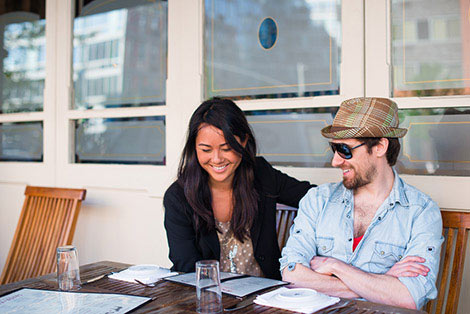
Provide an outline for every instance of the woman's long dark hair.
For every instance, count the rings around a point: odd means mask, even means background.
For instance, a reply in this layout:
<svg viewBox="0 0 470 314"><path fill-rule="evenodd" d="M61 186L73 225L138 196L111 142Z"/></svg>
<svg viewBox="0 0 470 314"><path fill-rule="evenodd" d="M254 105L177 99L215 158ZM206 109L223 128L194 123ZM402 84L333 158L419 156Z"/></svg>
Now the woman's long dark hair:
<svg viewBox="0 0 470 314"><path fill-rule="evenodd" d="M230 225L235 237L242 242L248 237L249 231L258 212L258 195L255 188L254 173L256 150L256 143L252 131L242 110L232 101L228 99L213 98L202 103L193 114L190 120L187 139L182 155L178 171L178 183L183 187L186 198L194 211L194 218L196 222L196 228L204 233L210 232L216 229L212 205L212 198L209 186L209 175L199 164L196 152L196 140L201 124L205 123L222 130L225 139L230 147L242 157L241 161L235 172L232 184L233 210ZM246 140L245 148L238 142L235 135L243 142Z"/></svg>

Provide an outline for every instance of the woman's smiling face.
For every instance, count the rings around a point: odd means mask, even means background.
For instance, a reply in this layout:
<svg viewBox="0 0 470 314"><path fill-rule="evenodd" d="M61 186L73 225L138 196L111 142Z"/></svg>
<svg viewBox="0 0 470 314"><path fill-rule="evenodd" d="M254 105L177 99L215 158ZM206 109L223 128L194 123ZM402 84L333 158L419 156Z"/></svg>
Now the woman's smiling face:
<svg viewBox="0 0 470 314"><path fill-rule="evenodd" d="M241 155L232 149L227 142L221 130L209 124L204 123L200 126L196 140L196 150L198 162L201 166L209 175L209 184L213 187L217 185L231 185L236 170L240 164L242 159ZM243 147L247 143L241 143L240 138L234 136Z"/></svg>

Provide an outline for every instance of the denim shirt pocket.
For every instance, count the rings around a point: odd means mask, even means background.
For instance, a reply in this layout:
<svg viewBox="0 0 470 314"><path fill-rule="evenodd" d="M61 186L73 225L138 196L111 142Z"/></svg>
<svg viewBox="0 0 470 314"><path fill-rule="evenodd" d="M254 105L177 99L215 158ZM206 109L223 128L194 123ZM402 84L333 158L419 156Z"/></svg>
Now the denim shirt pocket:
<svg viewBox="0 0 470 314"><path fill-rule="evenodd" d="M332 237L317 237L317 254L320 256L331 256L334 245L334 238Z"/></svg>
<svg viewBox="0 0 470 314"><path fill-rule="evenodd" d="M385 273L396 263L401 260L405 251L405 247L403 247L393 244L377 241L374 248L369 266L370 272L375 273L381 274Z"/></svg>

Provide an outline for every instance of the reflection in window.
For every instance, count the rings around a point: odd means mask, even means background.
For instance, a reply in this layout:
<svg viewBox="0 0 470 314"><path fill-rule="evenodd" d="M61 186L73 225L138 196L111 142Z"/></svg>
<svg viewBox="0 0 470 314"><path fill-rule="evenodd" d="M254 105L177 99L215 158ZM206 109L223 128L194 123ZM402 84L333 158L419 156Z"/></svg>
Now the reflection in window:
<svg viewBox="0 0 470 314"><path fill-rule="evenodd" d="M118 0L101 0L89 1L85 0L83 8L77 8L80 13L74 22L73 76L75 91L75 108L95 108L158 105L165 104L165 86L167 74L166 68L167 60L167 2L139 0L132 1Z"/></svg>
<svg viewBox="0 0 470 314"><path fill-rule="evenodd" d="M470 2L458 0L442 0L426 1L426 10L423 10L423 1L405 0L392 0L391 4L392 56L393 71L392 72L392 97L459 95L470 95L470 47L468 43L470 39Z"/></svg>
<svg viewBox="0 0 470 314"><path fill-rule="evenodd" d="M0 15L0 32L2 47L0 55L0 63L2 75L0 77L0 94L1 98L0 113L6 113L39 111L43 111L43 96L45 73L45 19L41 19L44 15L44 11L35 6L44 5L44 1L34 1L30 12L23 12L17 11ZM19 2L20 8L10 7L14 4L2 4L2 9L11 10L21 10L21 2Z"/></svg>
<svg viewBox="0 0 470 314"><path fill-rule="evenodd" d="M0 134L1 142L0 161L30 161L43 162L43 122L36 122L0 123Z"/></svg>
<svg viewBox="0 0 470 314"><path fill-rule="evenodd" d="M470 107L458 108L459 107L447 108L405 109L399 109L400 127L408 129L408 134L402 139L402 149L396 167L400 173L415 174L449 175L456 176L470 176L470 142L467 137L470 133Z"/></svg>
<svg viewBox="0 0 470 314"><path fill-rule="evenodd" d="M321 136L321 129L331 124L338 108L336 107L327 107L325 108L307 108L288 110L284 109L276 110L269 110L249 111L245 112L258 144L258 155L265 157L271 164L286 166L311 167L330 167L330 162L332 157L332 153L329 147L327 139Z"/></svg>
<svg viewBox="0 0 470 314"><path fill-rule="evenodd" d="M165 119L162 115L153 117L119 118L101 118L85 119L74 121L75 125L75 163L106 163L129 164L142 164L165 165L166 160L165 143Z"/></svg>
<svg viewBox="0 0 470 314"><path fill-rule="evenodd" d="M400 127L409 129L407 135L401 140L402 148L396 166L398 172L404 174L470 176L470 142L467 137L470 132L470 107L462 108L403 109L399 109ZM254 132L259 148L259 154L275 165L307 167L331 167L332 152L329 147L327 139L321 136L320 129L332 123L338 107L327 107L317 108L282 110L246 111L247 118Z"/></svg>
<svg viewBox="0 0 470 314"><path fill-rule="evenodd" d="M290 97L339 94L339 73L341 38L341 1L335 0L307 1L309 0L290 1L239 0L233 1L205 0L205 28L204 32L205 62L204 73L205 97L222 96L237 98L263 98Z"/></svg>

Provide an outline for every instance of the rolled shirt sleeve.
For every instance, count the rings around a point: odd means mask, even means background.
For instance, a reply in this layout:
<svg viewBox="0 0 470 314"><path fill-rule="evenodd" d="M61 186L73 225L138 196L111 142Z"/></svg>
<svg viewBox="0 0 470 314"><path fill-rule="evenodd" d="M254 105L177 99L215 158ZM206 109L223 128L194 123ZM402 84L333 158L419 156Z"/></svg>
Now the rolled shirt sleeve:
<svg viewBox="0 0 470 314"><path fill-rule="evenodd" d="M280 260L280 267L281 273L284 268L293 263L298 263L308 267L312 258L317 255L316 248L315 237L316 233L315 229L316 221L318 215L319 207L318 188L311 188L308 192L300 201L297 215L291 228L290 229L290 235L285 247L282 250L282 256Z"/></svg>
<svg viewBox="0 0 470 314"><path fill-rule="evenodd" d="M441 245L444 239L442 235L442 220L440 210L436 203L429 199L428 203L424 206L422 210L418 211L413 223L411 237L404 256L418 256L422 257L426 260L423 264L430 269L426 277L421 275L414 277L400 277L398 278L407 288L413 298L417 308L421 308L429 299L433 299L437 297L436 281L439 269L440 255Z"/></svg>

